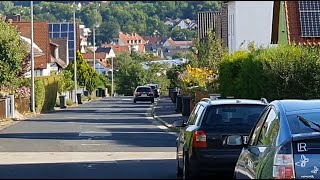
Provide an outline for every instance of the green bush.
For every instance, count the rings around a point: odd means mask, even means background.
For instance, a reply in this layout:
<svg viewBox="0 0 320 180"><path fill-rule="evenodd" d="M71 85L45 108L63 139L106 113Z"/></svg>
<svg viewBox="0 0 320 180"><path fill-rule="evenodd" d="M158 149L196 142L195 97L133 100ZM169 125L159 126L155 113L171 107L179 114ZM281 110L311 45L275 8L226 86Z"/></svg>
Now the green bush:
<svg viewBox="0 0 320 180"><path fill-rule="evenodd" d="M67 99L66 102L67 106L69 106L73 105L73 101L71 99Z"/></svg>
<svg viewBox="0 0 320 180"><path fill-rule="evenodd" d="M43 79L37 78L35 78L35 104L36 112L42 112L43 110L44 103L45 99L45 89L44 84L42 80Z"/></svg>
<svg viewBox="0 0 320 180"><path fill-rule="evenodd" d="M320 49L317 47L306 47L294 46L280 46L275 48L263 49L257 49L249 51L239 51L225 57L220 66L219 73L220 93L225 96L233 96L241 98L258 98L265 97L269 100L294 98L303 99L320 98L320 60L319 55Z"/></svg>
<svg viewBox="0 0 320 180"><path fill-rule="evenodd" d="M35 82L35 91L36 111L39 112L45 112L53 109L56 104L57 95L58 89L58 80L59 80L57 76L47 76L43 77L36 77Z"/></svg>

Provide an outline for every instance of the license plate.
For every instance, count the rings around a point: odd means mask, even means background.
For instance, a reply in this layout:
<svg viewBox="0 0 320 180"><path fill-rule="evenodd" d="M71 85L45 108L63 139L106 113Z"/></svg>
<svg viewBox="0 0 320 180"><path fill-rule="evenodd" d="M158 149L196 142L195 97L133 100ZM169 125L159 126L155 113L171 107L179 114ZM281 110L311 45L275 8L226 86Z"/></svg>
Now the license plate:
<svg viewBox="0 0 320 180"><path fill-rule="evenodd" d="M148 94L143 94L140 96L146 97L147 95Z"/></svg>

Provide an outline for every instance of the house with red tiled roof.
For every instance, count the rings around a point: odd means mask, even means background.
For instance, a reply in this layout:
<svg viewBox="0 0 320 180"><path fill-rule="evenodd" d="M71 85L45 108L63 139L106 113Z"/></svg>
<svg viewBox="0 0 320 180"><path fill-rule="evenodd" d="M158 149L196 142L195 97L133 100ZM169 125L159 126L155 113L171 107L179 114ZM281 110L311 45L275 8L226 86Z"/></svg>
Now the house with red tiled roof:
<svg viewBox="0 0 320 180"><path fill-rule="evenodd" d="M166 47L171 47L184 48L188 48L192 46L193 45L193 41L174 41L171 37L169 38L164 42L163 46Z"/></svg>
<svg viewBox="0 0 320 180"><path fill-rule="evenodd" d="M315 17L320 15L320 9L314 7L320 7L320 1L274 1L272 30L271 39L271 44L288 44L311 45L320 45L320 38L319 19L315 18Z"/></svg>
<svg viewBox="0 0 320 180"><path fill-rule="evenodd" d="M37 46L42 52L42 56L35 56L35 76L48 76L59 72L66 66L65 57L63 61L59 55L59 48L66 48L66 45L61 47L59 44L52 42L49 38L49 34L48 23L44 21L34 22L34 42ZM24 22L14 21L8 23L12 24L16 28L20 35L30 40L31 34L31 22ZM66 51L66 49L61 49L62 51ZM26 76L27 76L31 73L27 73Z"/></svg>
<svg viewBox="0 0 320 180"><path fill-rule="evenodd" d="M50 41L50 59L51 57L50 70L51 72L49 73L57 73L62 72L60 71L67 67L66 61L65 63L61 58L60 60L59 53L59 44L53 43L55 42Z"/></svg>
<svg viewBox="0 0 320 180"><path fill-rule="evenodd" d="M96 71L99 72L103 72L107 70L106 68L110 68L111 66L111 59L115 57L115 54L112 48L110 47L102 48L100 47L96 49L95 57L96 63ZM94 65L94 53L92 52L82 53L84 59L88 62L88 63L92 68ZM101 69L102 67L102 71Z"/></svg>
<svg viewBox="0 0 320 180"><path fill-rule="evenodd" d="M46 68L47 70L47 65L50 61L51 63L50 49L49 34L47 22L34 22L34 41L39 47L43 52L44 56L35 57L35 74L36 76L40 76L44 75L45 71ZM29 38L31 38L31 23L29 22L12 22L12 25L16 27L17 31L20 32L20 35Z"/></svg>
<svg viewBox="0 0 320 180"><path fill-rule="evenodd" d="M102 48L112 48L112 49L116 56L117 55L123 53L130 53L130 49L129 46L125 45L121 46L116 44L103 44L99 47Z"/></svg>
<svg viewBox="0 0 320 180"><path fill-rule="evenodd" d="M130 33L132 34L124 33L120 32L116 44L120 46L128 46L129 50L129 52L134 51L134 52L145 53L145 46L146 42L141 36L136 33Z"/></svg>

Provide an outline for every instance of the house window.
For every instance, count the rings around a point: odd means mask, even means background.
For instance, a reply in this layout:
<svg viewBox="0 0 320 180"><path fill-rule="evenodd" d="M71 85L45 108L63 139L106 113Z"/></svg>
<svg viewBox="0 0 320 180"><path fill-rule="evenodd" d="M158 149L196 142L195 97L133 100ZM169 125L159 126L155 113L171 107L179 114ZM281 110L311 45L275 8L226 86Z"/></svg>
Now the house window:
<svg viewBox="0 0 320 180"><path fill-rule="evenodd" d="M68 31L68 25L66 24L61 24L61 31L66 32Z"/></svg>
<svg viewBox="0 0 320 180"><path fill-rule="evenodd" d="M74 33L73 32L69 32L69 36L68 34L69 38L68 36L69 40L74 40Z"/></svg>
<svg viewBox="0 0 320 180"><path fill-rule="evenodd" d="M53 24L53 31L56 32L60 32L60 24Z"/></svg>
<svg viewBox="0 0 320 180"><path fill-rule="evenodd" d="M128 39L127 43L130 44L130 41Z"/></svg>
<svg viewBox="0 0 320 180"><path fill-rule="evenodd" d="M60 33L59 32L57 33L53 33L53 38L59 38L60 37Z"/></svg>

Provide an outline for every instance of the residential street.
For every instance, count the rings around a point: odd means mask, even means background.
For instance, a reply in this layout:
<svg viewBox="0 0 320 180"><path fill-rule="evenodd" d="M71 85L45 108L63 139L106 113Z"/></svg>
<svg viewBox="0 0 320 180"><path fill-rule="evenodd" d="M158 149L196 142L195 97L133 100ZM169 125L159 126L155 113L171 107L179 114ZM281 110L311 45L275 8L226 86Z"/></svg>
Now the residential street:
<svg viewBox="0 0 320 180"><path fill-rule="evenodd" d="M133 178L137 179L146 178L175 178L175 157L176 153L175 144L176 134L170 131L165 127L153 119L150 114L152 105L148 102L139 102L135 105L131 97L119 97L115 98L107 98L97 101L84 104L80 106L42 115L34 119L22 121L1 131L0 132L0 178Z"/></svg>

